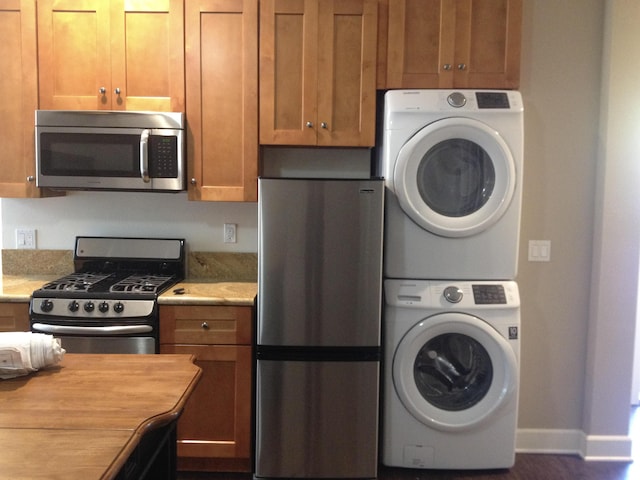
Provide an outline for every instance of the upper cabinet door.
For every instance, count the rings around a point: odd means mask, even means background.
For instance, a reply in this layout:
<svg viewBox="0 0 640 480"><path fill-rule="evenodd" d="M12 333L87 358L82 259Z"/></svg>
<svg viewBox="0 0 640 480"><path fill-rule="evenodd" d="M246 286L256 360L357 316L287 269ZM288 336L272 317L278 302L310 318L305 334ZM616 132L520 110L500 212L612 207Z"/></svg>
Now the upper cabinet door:
<svg viewBox="0 0 640 480"><path fill-rule="evenodd" d="M373 146L375 141L376 90L377 0L320 0L318 36L318 86L317 144L323 146Z"/></svg>
<svg viewBox="0 0 640 480"><path fill-rule="evenodd" d="M39 94L41 109L108 109L184 111L184 67L183 0L164 0L153 2L139 0L91 0L38 0L38 22Z"/></svg>
<svg viewBox="0 0 640 480"><path fill-rule="evenodd" d="M444 88L453 84L453 63L455 39L456 2L451 0L389 0L388 7L387 82L384 88Z"/></svg>
<svg viewBox="0 0 640 480"><path fill-rule="evenodd" d="M41 109L67 109L72 110L85 109L111 108L110 102L111 82L109 18L109 3L101 0L37 0L38 18L39 97ZM104 89L104 94L99 93L100 89Z"/></svg>
<svg viewBox="0 0 640 480"><path fill-rule="evenodd" d="M381 88L497 88L514 89L519 87L522 10L522 0L382 0L382 4L388 9L388 30L386 82L380 82Z"/></svg>
<svg viewBox="0 0 640 480"><path fill-rule="evenodd" d="M454 87L473 88L496 88L515 89L519 88L520 72L522 18L522 0L458 0L456 30L455 65Z"/></svg>
<svg viewBox="0 0 640 480"><path fill-rule="evenodd" d="M111 22L112 108L117 109L185 112L184 98L184 23L183 0L111 0Z"/></svg>
<svg viewBox="0 0 640 480"><path fill-rule="evenodd" d="M0 197L32 197L39 196L39 190L35 187L34 134L34 111L37 107L36 17L34 0L0 0L0 32L4 32L0 46L0 91L3 92L0 120L0 165Z"/></svg>
<svg viewBox="0 0 640 480"><path fill-rule="evenodd" d="M286 145L358 146L373 146L375 142L375 101L377 22L377 0L266 0L261 3L260 26L260 143Z"/></svg>
<svg viewBox="0 0 640 480"><path fill-rule="evenodd" d="M186 5L186 79L188 144L189 200L228 201L257 201L258 126L258 0L189 0Z"/></svg>
<svg viewBox="0 0 640 480"><path fill-rule="evenodd" d="M263 0L260 5L260 143L267 144L298 145L314 145L316 141L317 91L317 53L318 4L317 0Z"/></svg>

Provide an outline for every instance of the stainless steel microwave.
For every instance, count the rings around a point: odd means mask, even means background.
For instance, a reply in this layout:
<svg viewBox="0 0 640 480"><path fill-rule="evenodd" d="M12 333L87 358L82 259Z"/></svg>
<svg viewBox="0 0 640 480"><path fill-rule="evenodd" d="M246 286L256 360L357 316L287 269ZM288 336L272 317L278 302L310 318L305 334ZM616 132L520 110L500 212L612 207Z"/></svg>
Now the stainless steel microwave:
<svg viewBox="0 0 640 480"><path fill-rule="evenodd" d="M60 111L36 110L35 118L36 186L55 189L158 191L185 191L185 130L184 113L164 112L106 111Z"/></svg>

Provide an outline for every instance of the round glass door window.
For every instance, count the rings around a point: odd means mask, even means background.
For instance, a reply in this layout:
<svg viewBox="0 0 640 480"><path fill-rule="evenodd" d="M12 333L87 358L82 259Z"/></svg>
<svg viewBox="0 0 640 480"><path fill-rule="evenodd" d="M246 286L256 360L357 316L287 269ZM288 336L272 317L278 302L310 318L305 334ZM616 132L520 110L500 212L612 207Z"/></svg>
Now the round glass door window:
<svg viewBox="0 0 640 480"><path fill-rule="evenodd" d="M509 401L518 386L518 369L516 355L512 346L499 332L486 322L472 315L454 312L436 314L421 321L412 327L399 342L394 354L392 372L394 388L402 404L417 420L435 429L446 431L460 431L474 427L487 421Z"/></svg>
<svg viewBox="0 0 640 480"><path fill-rule="evenodd" d="M515 162L509 148L497 131L479 121L465 118L447 118L428 125L414 135L400 150L397 157L393 175L393 188L403 211L419 225L435 234L448 237L461 237L473 235L488 228L501 218L509 206L515 190L516 176Z"/></svg>
<svg viewBox="0 0 640 480"><path fill-rule="evenodd" d="M414 378L419 392L428 402L437 407L449 411L456 411L465 410L475 405L484 398L491 386L493 375L493 369L491 359L485 348L477 341L467 335L459 334L442 334L430 340L418 351L414 364Z"/></svg>
<svg viewBox="0 0 640 480"><path fill-rule="evenodd" d="M487 152L479 145L468 140L460 138L456 138L443 141L430 148L428 152L424 155L418 167L417 178L418 190L425 204L435 212L442 215L452 217L460 217L470 215L484 206L493 194L496 179L493 164Z"/></svg>

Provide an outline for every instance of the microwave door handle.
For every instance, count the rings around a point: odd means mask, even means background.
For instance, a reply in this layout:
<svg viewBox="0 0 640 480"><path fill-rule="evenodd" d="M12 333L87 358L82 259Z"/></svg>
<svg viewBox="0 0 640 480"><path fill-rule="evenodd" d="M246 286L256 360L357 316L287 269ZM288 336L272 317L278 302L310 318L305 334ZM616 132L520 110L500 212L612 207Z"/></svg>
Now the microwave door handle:
<svg viewBox="0 0 640 480"><path fill-rule="evenodd" d="M148 183L150 182L148 160L148 150L149 130L146 129L142 131L140 139L140 174L143 182Z"/></svg>

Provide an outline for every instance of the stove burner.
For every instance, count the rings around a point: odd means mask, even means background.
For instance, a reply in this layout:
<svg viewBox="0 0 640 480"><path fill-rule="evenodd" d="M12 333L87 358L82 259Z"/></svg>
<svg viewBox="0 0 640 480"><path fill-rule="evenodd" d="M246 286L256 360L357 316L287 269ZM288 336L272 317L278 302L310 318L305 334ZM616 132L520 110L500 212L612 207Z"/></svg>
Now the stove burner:
<svg viewBox="0 0 640 480"><path fill-rule="evenodd" d="M42 288L44 290L84 292L88 291L95 284L111 276L111 274L97 273L85 273L79 272L77 273L73 273L61 278L45 284Z"/></svg>
<svg viewBox="0 0 640 480"><path fill-rule="evenodd" d="M109 290L112 293L120 292L129 293L154 293L162 286L169 281L173 280L174 277L170 275L156 275L134 274L112 285Z"/></svg>

